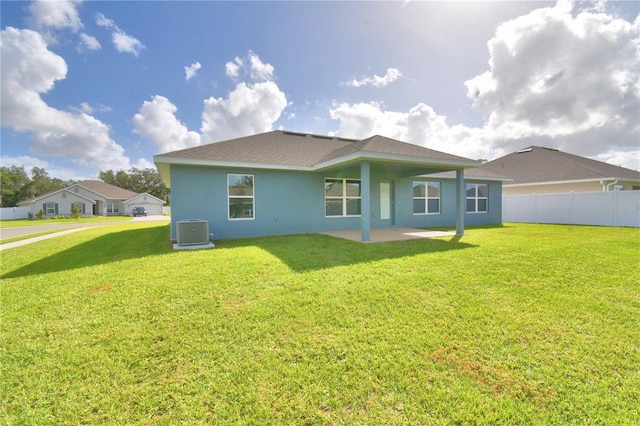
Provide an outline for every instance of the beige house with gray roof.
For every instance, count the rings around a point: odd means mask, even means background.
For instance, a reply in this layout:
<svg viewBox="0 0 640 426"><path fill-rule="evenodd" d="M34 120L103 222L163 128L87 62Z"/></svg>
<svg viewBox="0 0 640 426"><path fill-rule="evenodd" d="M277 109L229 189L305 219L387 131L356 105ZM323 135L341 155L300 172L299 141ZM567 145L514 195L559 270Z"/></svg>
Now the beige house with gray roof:
<svg viewBox="0 0 640 426"><path fill-rule="evenodd" d="M513 181L503 183L503 195L511 195L580 192L591 192L621 190L640 190L640 172L553 149L537 146L531 146L483 164L478 170L490 172L502 176L506 176Z"/></svg>
<svg viewBox="0 0 640 426"><path fill-rule="evenodd" d="M131 216L134 207L144 207L149 215L162 215L164 201L148 193L138 193L96 180L84 180L65 188L45 194L30 200L19 203L20 206L29 207L31 217L35 217L41 209L45 217L64 216L70 216L74 206L78 206L83 216Z"/></svg>

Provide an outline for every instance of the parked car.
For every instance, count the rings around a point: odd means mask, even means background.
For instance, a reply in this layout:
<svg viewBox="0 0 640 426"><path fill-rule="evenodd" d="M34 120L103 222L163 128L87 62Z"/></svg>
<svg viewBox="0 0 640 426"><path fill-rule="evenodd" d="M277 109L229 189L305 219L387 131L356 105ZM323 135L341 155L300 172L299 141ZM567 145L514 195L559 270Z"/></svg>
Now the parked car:
<svg viewBox="0 0 640 426"><path fill-rule="evenodd" d="M143 207L134 207L133 210L133 217L142 216L147 216L147 212L145 208Z"/></svg>

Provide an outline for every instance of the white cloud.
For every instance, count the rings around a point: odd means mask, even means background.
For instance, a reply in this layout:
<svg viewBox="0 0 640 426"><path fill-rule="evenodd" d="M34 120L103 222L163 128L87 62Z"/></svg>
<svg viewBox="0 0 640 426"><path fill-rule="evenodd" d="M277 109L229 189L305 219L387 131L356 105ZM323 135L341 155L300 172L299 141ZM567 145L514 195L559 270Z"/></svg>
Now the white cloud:
<svg viewBox="0 0 640 426"><path fill-rule="evenodd" d="M631 23L603 13L580 12L574 17L571 13L571 4L559 3L557 7L540 9L500 25L488 44L490 55L490 70L466 82L469 97L474 101L474 106L488 117L486 126L493 134L493 143L496 148L511 145L522 139L542 138L565 150L591 155L615 146L625 150L637 149L640 138L640 87L639 22Z"/></svg>
<svg viewBox="0 0 640 426"><path fill-rule="evenodd" d="M187 81L194 77L199 69L201 68L201 64L198 62L194 62L189 66L185 66L184 68L186 76L185 77Z"/></svg>
<svg viewBox="0 0 640 426"><path fill-rule="evenodd" d="M93 36L83 33L78 34L80 35L81 41L79 46L79 50L84 50L85 48L91 50L99 50L101 49L101 45L97 39Z"/></svg>
<svg viewBox="0 0 640 426"><path fill-rule="evenodd" d="M149 139L153 144L157 146L159 152L166 152L195 146L200 144L200 135L196 132L188 130L186 126L176 118L177 107L173 104L165 97L156 95L150 101L145 101L137 114L134 115L133 122L135 128L135 132Z"/></svg>
<svg viewBox="0 0 640 426"><path fill-rule="evenodd" d="M375 87L384 87L388 85L396 80L403 75L401 73L397 68L388 68L385 75L381 76L375 75L371 77L364 77L359 80L353 79L343 84L349 87L353 87L357 88L362 86L371 85Z"/></svg>
<svg viewBox="0 0 640 426"><path fill-rule="evenodd" d="M112 41L117 51L124 53L130 53L137 57L146 47L144 44L134 37L130 36L123 30L117 26L113 20L108 18L103 13L96 13L96 24L112 31Z"/></svg>
<svg viewBox="0 0 640 426"><path fill-rule="evenodd" d="M105 15L101 13L97 13L96 16L96 24L99 26L104 27L108 29L112 29L116 27L115 23L113 20L106 18L106 16Z"/></svg>
<svg viewBox="0 0 640 426"><path fill-rule="evenodd" d="M120 52L125 53L130 53L137 57L146 47L139 40L133 37L128 35L123 31L117 28L112 34L112 40L116 49Z"/></svg>
<svg viewBox="0 0 640 426"><path fill-rule="evenodd" d="M71 180L82 180L96 177L91 177L79 175L76 169L70 169L56 166L56 165L44 160L29 156L24 156L12 157L3 155L0 159L0 162L4 168L14 166L19 167L23 167L26 173L29 174L33 167L44 169L50 177L61 179L66 181Z"/></svg>
<svg viewBox="0 0 640 426"><path fill-rule="evenodd" d="M419 104L406 111L387 111L378 103L340 104L329 111L333 119L340 120L337 134L347 137L366 137L376 133L472 158L493 158L533 144L553 147L568 152L599 159L633 169L639 169L640 108L640 17L632 23L598 11L603 6L599 4L590 11L572 11L573 3L569 2L535 11L500 25L488 44L490 56L489 70L465 82L469 97L487 119L480 129L460 125L449 127L443 116L439 116L427 105ZM370 81L366 78L353 84Z"/></svg>
<svg viewBox="0 0 640 426"><path fill-rule="evenodd" d="M67 28L74 32L78 32L83 26L76 7L81 1L72 1L62 0L52 1L42 0L33 2L27 7L30 15L27 19L31 26L35 29L41 31L45 31L50 29L57 30Z"/></svg>
<svg viewBox="0 0 640 426"><path fill-rule="evenodd" d="M332 118L339 121L339 129L331 134L338 136L361 139L375 135L381 135L438 150L475 159L488 157L489 153L484 130L458 126L449 127L446 122L446 117L437 114L433 108L423 103L419 103L405 112L399 111L387 111L380 103L372 102L371 103L341 104L330 110L330 114Z"/></svg>
<svg viewBox="0 0 640 426"><path fill-rule="evenodd" d="M252 79L257 80L263 80L268 81L273 80L273 73L274 69L272 65L263 63L258 56L254 53L250 51L248 57L250 64L250 74Z"/></svg>
<svg viewBox="0 0 640 426"><path fill-rule="evenodd" d="M7 126L21 132L31 133L31 151L36 154L55 156L66 156L77 164L99 168L128 168L129 160L124 154L124 149L110 138L108 126L85 112L77 113L58 110L47 105L40 95L48 92L53 88L56 81L66 78L67 66L63 58L50 51L41 35L31 30L23 30L7 27L1 32L2 44L1 100L2 126Z"/></svg>
<svg viewBox="0 0 640 426"><path fill-rule="evenodd" d="M288 104L285 95L273 80L252 82L240 81L226 99L211 97L203 101L201 133L191 131L175 117L177 109L168 99L162 96L154 96L151 102L145 102L133 119L137 133L149 139L163 152L194 146L203 143L208 143L272 130L274 124L281 116ZM243 76L250 79L261 80L273 78L273 67L267 63L263 63L255 53L250 51L246 61L237 57L231 62L226 63L227 76L233 79Z"/></svg>
<svg viewBox="0 0 640 426"><path fill-rule="evenodd" d="M272 130L273 123L278 120L287 105L286 96L272 80L258 83L239 83L226 99L212 97L204 101L204 109L202 115L202 132L203 142L211 142L263 132Z"/></svg>
<svg viewBox="0 0 640 426"><path fill-rule="evenodd" d="M226 70L226 74L229 78L236 79L239 77L240 68L243 64L243 61L239 57L235 57L234 61L227 62L225 65Z"/></svg>
<svg viewBox="0 0 640 426"><path fill-rule="evenodd" d="M242 77L248 78L254 81L270 81L274 80L273 74L274 68L271 64L263 63L259 56L253 52L249 50L247 57L244 59L237 57L225 64L226 74L230 79L237 80Z"/></svg>

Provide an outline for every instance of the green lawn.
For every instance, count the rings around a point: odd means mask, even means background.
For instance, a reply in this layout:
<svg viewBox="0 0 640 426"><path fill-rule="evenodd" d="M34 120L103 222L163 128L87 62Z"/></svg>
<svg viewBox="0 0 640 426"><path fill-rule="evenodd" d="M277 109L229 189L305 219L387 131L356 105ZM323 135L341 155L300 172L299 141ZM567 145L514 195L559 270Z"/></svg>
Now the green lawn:
<svg viewBox="0 0 640 426"><path fill-rule="evenodd" d="M317 234L222 241L212 250L174 252L169 245L167 224L145 223L92 229L2 252L0 386L2 423L15 424L363 424L640 424L640 229L512 224L502 227L469 229L463 237L364 245Z"/></svg>
<svg viewBox="0 0 640 426"><path fill-rule="evenodd" d="M77 219L68 217L66 218L44 219L40 220L26 219L4 220L0 221L0 228L26 227L27 226L42 226L58 224L108 222L132 221L130 220L134 219L130 216L111 216L107 217L103 216L96 216L92 217L82 217Z"/></svg>

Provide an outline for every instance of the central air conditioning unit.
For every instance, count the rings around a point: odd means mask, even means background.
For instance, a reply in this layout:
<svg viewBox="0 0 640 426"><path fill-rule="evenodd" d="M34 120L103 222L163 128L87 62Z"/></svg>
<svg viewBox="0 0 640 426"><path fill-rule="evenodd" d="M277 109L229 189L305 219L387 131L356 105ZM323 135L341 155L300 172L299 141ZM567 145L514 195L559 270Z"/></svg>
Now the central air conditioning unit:
<svg viewBox="0 0 640 426"><path fill-rule="evenodd" d="M204 220L182 220L177 222L177 246L198 245L209 244L209 238L208 221Z"/></svg>

